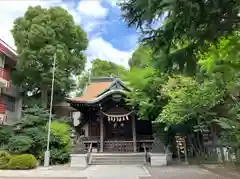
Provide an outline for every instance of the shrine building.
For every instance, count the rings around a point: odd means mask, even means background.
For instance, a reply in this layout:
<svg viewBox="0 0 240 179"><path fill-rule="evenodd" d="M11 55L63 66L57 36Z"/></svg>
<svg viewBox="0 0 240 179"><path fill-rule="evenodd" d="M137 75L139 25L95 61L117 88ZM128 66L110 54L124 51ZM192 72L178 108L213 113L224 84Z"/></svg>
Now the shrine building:
<svg viewBox="0 0 240 179"><path fill-rule="evenodd" d="M139 120L137 106L132 106L128 104L126 94L129 90L120 79L111 77L105 77L103 78L95 78L91 79L82 96L73 98L67 100L71 107L76 110L72 117L77 134L81 139L86 151L90 150L96 153L100 153L104 152L109 153L135 153L150 150L153 141L152 132L152 122L146 118Z"/></svg>

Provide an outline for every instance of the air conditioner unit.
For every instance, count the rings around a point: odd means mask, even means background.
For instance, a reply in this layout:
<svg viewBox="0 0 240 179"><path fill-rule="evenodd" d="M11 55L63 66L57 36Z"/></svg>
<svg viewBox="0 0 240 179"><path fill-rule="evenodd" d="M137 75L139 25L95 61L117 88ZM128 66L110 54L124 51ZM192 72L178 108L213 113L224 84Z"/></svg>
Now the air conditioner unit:
<svg viewBox="0 0 240 179"><path fill-rule="evenodd" d="M6 125L7 120L7 116L3 114L1 114L0 117L0 124L4 125L5 123Z"/></svg>

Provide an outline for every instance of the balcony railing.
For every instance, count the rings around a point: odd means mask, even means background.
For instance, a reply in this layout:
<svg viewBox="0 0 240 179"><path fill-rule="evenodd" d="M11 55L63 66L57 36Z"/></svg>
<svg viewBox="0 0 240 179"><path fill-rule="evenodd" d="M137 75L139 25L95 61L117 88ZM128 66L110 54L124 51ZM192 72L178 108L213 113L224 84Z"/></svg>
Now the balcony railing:
<svg viewBox="0 0 240 179"><path fill-rule="evenodd" d="M1 67L0 68L0 77L6 80L6 81L10 81L10 71Z"/></svg>
<svg viewBox="0 0 240 179"><path fill-rule="evenodd" d="M0 114L5 114L6 109L6 105L4 104L0 104Z"/></svg>

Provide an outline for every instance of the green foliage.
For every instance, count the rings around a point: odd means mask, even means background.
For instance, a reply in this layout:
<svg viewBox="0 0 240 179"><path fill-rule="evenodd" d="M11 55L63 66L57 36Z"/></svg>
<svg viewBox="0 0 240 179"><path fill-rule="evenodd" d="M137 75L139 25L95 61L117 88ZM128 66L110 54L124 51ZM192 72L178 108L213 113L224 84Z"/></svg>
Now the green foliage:
<svg viewBox="0 0 240 179"><path fill-rule="evenodd" d="M162 106L164 106L167 101L167 98L161 92L162 85L166 82L166 78L163 74L159 74L158 71L157 71L150 67L147 67L143 69L136 68L132 68L124 79L131 90L131 91L126 94L129 98L129 104L133 106L137 106L139 108L140 116L143 118L148 117L153 120L157 117L160 112L161 112Z"/></svg>
<svg viewBox="0 0 240 179"><path fill-rule="evenodd" d="M16 155L12 156L8 164L8 169L33 169L37 167L37 161L35 157L33 155L29 154L22 154L20 155Z"/></svg>
<svg viewBox="0 0 240 179"><path fill-rule="evenodd" d="M10 138L8 146L10 152L13 153L17 154L24 153L28 152L30 149L33 143L33 140L28 136L22 136L18 135L20 136L14 136Z"/></svg>
<svg viewBox="0 0 240 179"><path fill-rule="evenodd" d="M50 152L51 154L51 164L64 164L68 162L69 162L70 156L69 152L62 150L56 149L58 148L53 148L53 150L52 148Z"/></svg>
<svg viewBox="0 0 240 179"><path fill-rule="evenodd" d="M144 68L152 65L152 59L153 61L152 53L152 49L144 45L140 45L133 53L131 58L130 58L128 62L130 67L131 68L135 67L140 68Z"/></svg>
<svg viewBox="0 0 240 179"><path fill-rule="evenodd" d="M54 57L56 57L55 85L55 89L58 89L60 96L62 96L74 88L75 82L71 75L79 75L85 67L85 57L83 52L87 47L88 42L86 34L79 25L75 24L73 17L64 9L60 7L42 8L40 5L35 7L29 7L23 17L19 17L14 21L14 25L12 31L13 36L19 57L16 67L16 71L13 75L14 83L21 85L24 91L29 91L33 93L37 90L41 95L41 102L44 108L46 108L48 103L48 94L50 94L52 74L52 66Z"/></svg>
<svg viewBox="0 0 240 179"><path fill-rule="evenodd" d="M2 147L8 144L9 140L9 138L11 138L13 136L14 132L12 128L12 127L7 126L3 125L1 126L0 127L0 140L1 138L0 142L0 146Z"/></svg>
<svg viewBox="0 0 240 179"><path fill-rule="evenodd" d="M121 77L125 72L126 74L126 70L123 66L119 65L116 64L112 62L99 59L96 59L92 61L91 76L94 77L107 77L111 76L116 77Z"/></svg>
<svg viewBox="0 0 240 179"><path fill-rule="evenodd" d="M8 166L9 160L10 162L11 157L10 153L6 151L0 151L0 169L6 169Z"/></svg>
<svg viewBox="0 0 240 179"><path fill-rule="evenodd" d="M175 78L171 78L168 83L164 88L166 93L170 98L169 103L164 107L162 112L158 118L159 121L168 123L169 125L179 123L193 119L203 120L207 118L212 108L221 103L225 95L225 91L218 88L218 86L213 82L207 81L201 84L197 83L195 80L188 77L179 76Z"/></svg>
<svg viewBox="0 0 240 179"><path fill-rule="evenodd" d="M36 106L33 106L24 110L23 117L17 124L13 126L15 133L11 134L14 135L10 138L6 148L8 150L12 153L22 154L25 153L30 153L34 155L38 160L43 161L43 154L46 149L47 141L47 135L48 119L49 115L47 111L40 107ZM62 163L69 160L69 154L71 147L71 135L70 137L71 126L65 121L61 119L52 119L51 129L50 148L55 154L54 158L49 159L52 164L58 163Z"/></svg>
<svg viewBox="0 0 240 179"><path fill-rule="evenodd" d="M203 53L198 53L199 59L199 63L203 69L207 71L208 76L211 76L212 78L216 78L221 84L227 86L227 88L233 92L237 92L240 88L240 72L239 74L240 66L240 56L239 52L240 44L240 36L239 32L235 32L234 35L223 37L219 39L216 45L210 44L208 41L208 49Z"/></svg>
<svg viewBox="0 0 240 179"><path fill-rule="evenodd" d="M49 113L48 111L43 108L40 107L36 105L32 106L23 110L23 116L21 120L17 123L15 125L16 130L21 130L32 127L39 126L45 126L48 119Z"/></svg>
<svg viewBox="0 0 240 179"><path fill-rule="evenodd" d="M51 124L51 129L52 135L58 137L60 141L59 141L61 145L66 151L69 151L71 142L71 137L70 135L71 129L69 125L63 122L61 122L54 120Z"/></svg>
<svg viewBox="0 0 240 179"><path fill-rule="evenodd" d="M173 69L177 65L179 66L179 70L196 70L196 60L195 51L201 49L201 50L205 48L204 40L207 40L211 42L215 42L220 37L231 33L239 28L239 16L240 2L237 0L220 0L206 1L202 0L198 1L192 0L173 0L169 1L159 0L130 0L119 3L123 14L123 17L129 26L133 26L141 30L143 37L154 49L155 53L162 55L155 59L159 64L159 68L169 70ZM181 47L177 46L180 44Z"/></svg>
<svg viewBox="0 0 240 179"><path fill-rule="evenodd" d="M40 126L36 126L38 127L27 128L22 131L22 134L29 137L33 140L32 144L29 150L30 153L34 155L38 160L40 156L41 158L42 153L46 150L47 136L47 131Z"/></svg>
<svg viewBox="0 0 240 179"><path fill-rule="evenodd" d="M125 76L127 72L127 70L122 66L112 62L99 59L96 59L92 61L92 68L87 71L83 72L78 78L78 84L77 89L78 87L78 92L76 96L81 96L84 90L88 83L90 78L97 77L117 77L121 78Z"/></svg>

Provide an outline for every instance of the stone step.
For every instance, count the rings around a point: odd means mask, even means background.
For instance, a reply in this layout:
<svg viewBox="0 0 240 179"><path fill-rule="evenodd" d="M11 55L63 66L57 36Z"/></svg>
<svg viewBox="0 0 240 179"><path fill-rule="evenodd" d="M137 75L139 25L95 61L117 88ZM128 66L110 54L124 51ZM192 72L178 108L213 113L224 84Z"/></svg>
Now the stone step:
<svg viewBox="0 0 240 179"><path fill-rule="evenodd" d="M116 161L112 160L92 160L90 164L91 165L144 165L145 163L145 161L130 161L132 160L125 161L121 160L121 161L114 160Z"/></svg>
<svg viewBox="0 0 240 179"><path fill-rule="evenodd" d="M141 166L145 164L144 162L137 162L127 161L129 162L125 161L120 161L122 162L114 161L93 161L88 165L141 165Z"/></svg>
<svg viewBox="0 0 240 179"><path fill-rule="evenodd" d="M95 165L141 165L145 164L145 155L143 154L135 154L137 153L129 154L106 154L100 153L102 154L92 154L90 162L90 164Z"/></svg>
<svg viewBox="0 0 240 179"><path fill-rule="evenodd" d="M101 161L101 160L116 161L145 161L145 158L102 158L104 157L98 158L92 157L92 160L97 160Z"/></svg>

